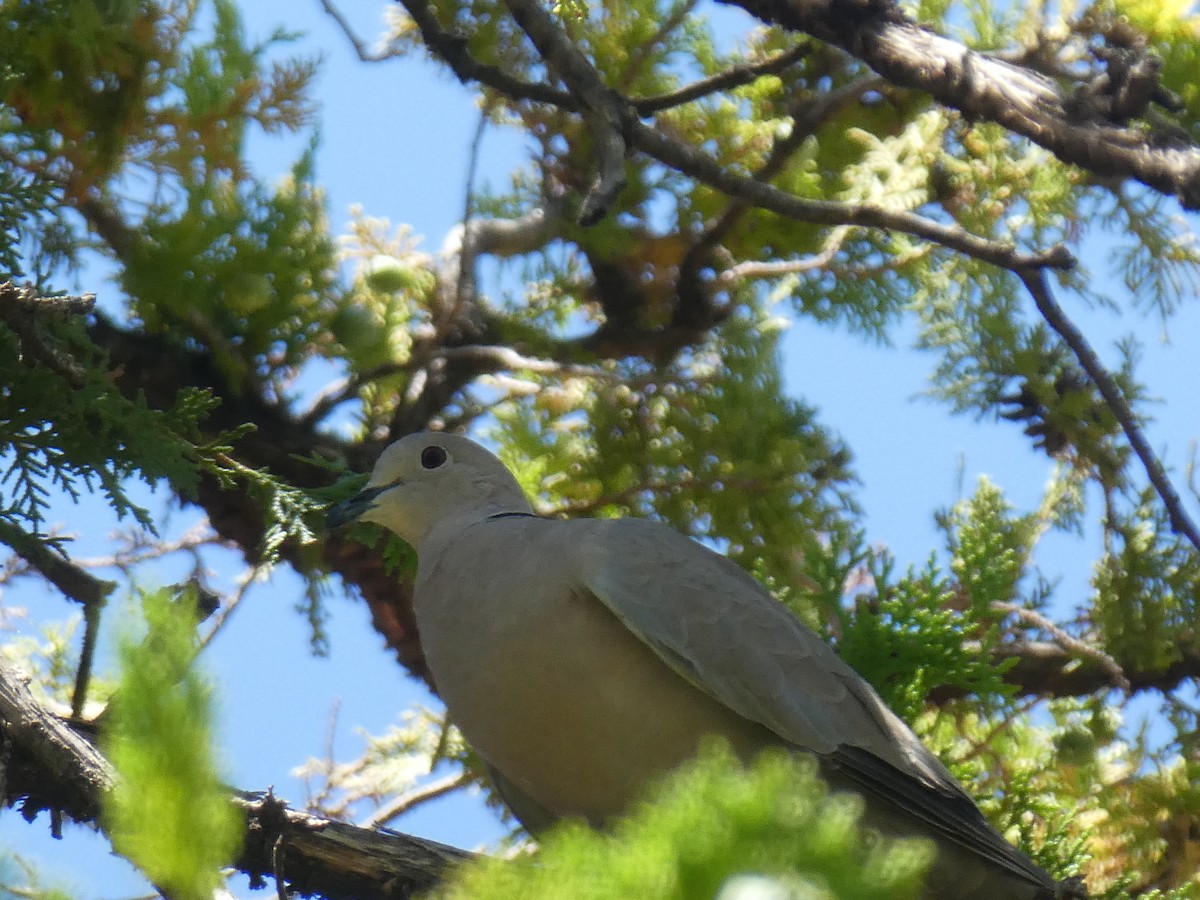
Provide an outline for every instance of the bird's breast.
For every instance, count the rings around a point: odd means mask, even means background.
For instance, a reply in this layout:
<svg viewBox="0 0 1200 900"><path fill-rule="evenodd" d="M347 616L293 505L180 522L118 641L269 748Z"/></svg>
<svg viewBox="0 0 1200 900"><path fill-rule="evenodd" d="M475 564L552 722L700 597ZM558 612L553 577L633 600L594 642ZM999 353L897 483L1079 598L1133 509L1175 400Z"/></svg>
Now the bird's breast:
<svg viewBox="0 0 1200 900"><path fill-rule="evenodd" d="M765 728L740 717L678 676L596 598L572 582L562 556L570 547L536 549L527 545L467 554L449 548L419 576L414 599L422 643L433 676L452 718L479 753L532 798L557 816L580 815L598 824L627 809L648 783L694 755L705 734L721 734L745 757L775 739ZM557 549L555 576L535 563Z"/></svg>

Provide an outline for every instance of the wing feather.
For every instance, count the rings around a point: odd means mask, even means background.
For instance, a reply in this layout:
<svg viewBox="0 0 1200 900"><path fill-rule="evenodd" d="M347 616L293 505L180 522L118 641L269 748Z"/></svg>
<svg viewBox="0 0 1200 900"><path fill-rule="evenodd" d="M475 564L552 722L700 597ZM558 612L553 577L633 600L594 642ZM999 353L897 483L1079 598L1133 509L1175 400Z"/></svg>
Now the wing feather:
<svg viewBox="0 0 1200 900"><path fill-rule="evenodd" d="M1051 884L1046 875L996 833L945 767L884 704L873 689L820 639L734 563L665 526L645 520L576 520L580 532L573 540L582 556L582 584L679 675L740 715L766 726L786 743L818 754L829 768L868 795L926 824L934 833L1038 885Z"/></svg>

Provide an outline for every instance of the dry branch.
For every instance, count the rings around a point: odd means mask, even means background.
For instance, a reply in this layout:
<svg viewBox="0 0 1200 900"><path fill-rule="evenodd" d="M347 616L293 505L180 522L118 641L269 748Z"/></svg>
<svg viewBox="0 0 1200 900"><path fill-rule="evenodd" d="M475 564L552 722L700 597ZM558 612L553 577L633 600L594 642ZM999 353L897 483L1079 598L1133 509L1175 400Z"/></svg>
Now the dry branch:
<svg viewBox="0 0 1200 900"><path fill-rule="evenodd" d="M317 894L331 898L406 898L435 885L447 867L471 857L466 851L396 832L365 829L292 810L270 794L237 794L233 798L246 820L242 854L234 866L257 882L281 876L291 891L304 895ZM50 809L53 819L65 815L78 822L102 827L100 816L103 795L113 787L116 776L107 760L90 741L38 704L15 669L0 662L0 721L7 753L2 801L7 805L20 804L26 817Z"/></svg>

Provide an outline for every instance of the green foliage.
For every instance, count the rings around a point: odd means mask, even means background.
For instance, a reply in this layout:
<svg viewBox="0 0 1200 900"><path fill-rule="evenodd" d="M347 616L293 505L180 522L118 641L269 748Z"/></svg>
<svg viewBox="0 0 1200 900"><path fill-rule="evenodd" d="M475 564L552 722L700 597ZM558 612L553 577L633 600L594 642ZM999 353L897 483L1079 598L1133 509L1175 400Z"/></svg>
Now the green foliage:
<svg viewBox="0 0 1200 900"><path fill-rule="evenodd" d="M784 753L765 753L749 768L741 768L727 748L714 743L697 760L672 775L637 813L617 823L610 835L571 822L558 827L543 841L535 859L500 860L484 859L461 868L450 883L430 896L477 900L554 896L595 899L633 897L668 900L719 896L743 879L756 878L818 898L849 900L916 897L931 856L928 845L913 841L862 841L858 827L860 803L849 795L827 795L812 759Z"/></svg>
<svg viewBox="0 0 1200 900"><path fill-rule="evenodd" d="M286 558L309 576L300 607L321 646L323 605L317 535L324 507L362 485L351 478L317 492L285 483L251 458L229 409L285 415L324 452L340 443L321 413L355 402L361 435L376 440L396 424L487 430L545 512L659 517L737 559L834 643L951 764L1007 834L1061 875L1082 864L1081 834L1091 836L1089 871L1113 892L1143 885L1109 858L1151 878L1193 846L1169 842L1196 824L1195 718L1164 698L1170 737L1157 749L1103 717L1109 696L1028 705L1015 699L993 657L1046 632L1020 613L1051 614L1033 554L1046 527L1084 529L1089 501L1103 497L1104 554L1094 573L1092 603L1065 629L1128 666L1157 672L1197 653L1198 563L1133 476L1118 423L1008 273L903 235L801 222L751 209L635 152L613 215L591 230L569 221L594 174L593 135L576 114L486 91L480 104L491 126L519 129L532 157L509 186L473 197L476 215L516 220L541 207L548 231L537 247L487 249L469 297L407 231L357 211L339 255L330 236L312 146L281 185L256 179L245 159L248 136L307 127L312 60L276 58L287 34L248 40L233 0L0 0L9 27L0 33L0 277L20 273L44 288L96 248L115 266L116 298L136 339L201 361L213 394L189 388L170 403L118 391L122 379L76 323L36 319L31 332L0 327L0 519L13 546L43 537L49 493L101 492L117 515L153 525L128 488L135 478L189 499L205 477L261 508L241 548L262 567ZM1173 200L1070 168L1024 139L882 82L850 56L809 37L788 69L654 113L652 124L727 168L796 195L908 211L1026 249L1103 238L1120 301L1168 319L1200 282L1200 251ZM1009 419L1054 460L1054 478L1038 511L1018 514L989 483L940 518L947 554L914 566L869 548L853 503L850 452L809 405L784 393L775 309L886 342L902 337L909 316L934 363L931 393L960 413ZM906 2L919 20L976 48L1026 54L1060 73L1099 74L1099 31L1113 25L1135 29L1162 58L1164 84L1184 99L1181 114L1152 110L1154 127L1196 136L1200 110L1198 19L1187 3L1144 0L1012 5L978 0ZM737 42L685 0L562 1L559 22L612 88L641 99L796 46L797 36L764 26ZM547 69L502 0L433 0L435 14L477 59L515 77L544 83ZM668 839L636 837L712 894L764 846L793 874L796 849L732 838L713 815L698 824L667 824ZM434 758L443 750L394 734L369 747L361 786L404 787L401 759ZM36 662L54 699L69 691L74 660L67 633L45 630L46 641L6 651ZM301 415L304 367L318 357L335 361L348 380ZM460 384L448 377L492 350L539 358L532 371L500 370ZM398 539L367 526L351 531L399 575L415 558ZM643 857L602 839L575 854L606 871L631 872ZM757 788L756 778L701 773L697 796L733 780L756 815L776 816ZM1082 265L1056 285L1093 305L1121 306ZM1142 409L1133 343L1118 344L1118 385ZM398 11L390 16L401 50L421 47L414 24ZM697 238L704 242L698 290L684 278ZM558 851L549 850L540 877L560 877ZM215 395L227 398L221 427L209 426ZM741 823L741 801L711 800ZM822 820L847 822L840 806Z"/></svg>
<svg viewBox="0 0 1200 900"><path fill-rule="evenodd" d="M195 668L197 620L193 597L187 593L175 600L163 591L141 596L146 631L140 639L127 632L119 647L120 672L111 717L102 734L103 747L118 773L118 785L105 802L105 826L116 850L136 863L153 883L180 900L208 898L221 883L220 867L230 862L238 848L242 825L220 779L212 742L212 704L209 688Z"/></svg>
<svg viewBox="0 0 1200 900"><path fill-rule="evenodd" d="M100 351L87 339L78 323L57 321L49 316L33 325L43 346L77 367L83 384L76 384L60 367L31 363L38 359L24 340L0 323L0 381L6 384L5 415L0 420L0 442L6 449L0 485L0 518L17 526L40 528L51 489L58 489L77 500L82 491L100 491L120 518L129 514L148 530L154 527L148 513L129 498L128 487L132 478L151 485L163 478L179 493L189 495L196 485L196 453L192 442L197 436L199 423L215 403L208 393L193 389L181 391L173 407L163 410L151 408L142 396L127 399L108 376Z"/></svg>
<svg viewBox="0 0 1200 900"><path fill-rule="evenodd" d="M43 283L47 269L65 260L44 252L35 247L25 248L29 261L22 260L22 241L26 234L36 230L29 225L42 219L56 220L49 183L18 170L0 156L0 283L25 277L25 268L32 268L35 283ZM4 114L0 110L0 122Z"/></svg>
<svg viewBox="0 0 1200 900"><path fill-rule="evenodd" d="M5 0L0 8L7 24L0 41L0 100L20 117L34 147L50 150L45 134L53 129L66 139L58 151L71 158L93 179L107 173L118 161L126 135L142 113L152 79L150 61L163 49L156 43L156 23L163 10L150 3L140 4L136 16L127 15L115 4L104 4L89 0L53 0L36 3Z"/></svg>
<svg viewBox="0 0 1200 900"><path fill-rule="evenodd" d="M1147 669L1162 671L1188 653L1200 650L1200 637L1195 626L1200 617L1200 561L1182 538L1173 533L1161 509L1147 488L1133 512L1110 523L1112 530L1106 552L1092 575L1094 614L1107 649L1120 663L1135 663Z"/></svg>
<svg viewBox="0 0 1200 900"><path fill-rule="evenodd" d="M295 164L291 179L273 191L256 182L245 183L218 171L209 173L201 180L184 182L184 203L152 207L140 225L142 237L126 257L121 283L130 296L139 299L134 310L150 331L182 330L209 345L231 382L238 384L265 369L265 354L272 352L271 366L290 367L312 354L321 317L320 305L333 280L334 250L325 226L323 197L312 181L312 152Z"/></svg>
<svg viewBox="0 0 1200 900"><path fill-rule="evenodd" d="M264 513L264 532L258 549L261 562L268 565L278 562L282 547L289 541L301 547L316 542L316 532L323 530L323 518L327 503L322 493L297 488L266 472L242 464L233 456L237 433L221 436L203 448L202 468L225 490L239 490L247 492L257 501Z"/></svg>
<svg viewBox="0 0 1200 900"><path fill-rule="evenodd" d="M850 609L839 608L838 649L843 658L873 684L890 707L911 724L925 710L933 689L964 694L987 706L1013 695L1013 688L1001 680L1008 665L997 666L989 653L999 637L985 618L982 622L977 610L956 608L957 585L943 574L932 559L920 570L912 568L901 578L893 578L893 562L886 554L870 559L869 570L875 593L864 595Z"/></svg>
<svg viewBox="0 0 1200 900"><path fill-rule="evenodd" d="M415 550L393 533L372 523L357 523L348 530L347 536L379 553L385 569L390 574L398 578L415 574L416 560Z"/></svg>
<svg viewBox="0 0 1200 900"><path fill-rule="evenodd" d="M352 211L351 234L343 239L342 258L356 263L356 276L350 290L338 298L329 326L337 354L354 374L375 373L364 393L366 429L387 417L407 382L399 370L410 358L414 332L429 325L437 291L437 281L430 256L416 250L417 241L404 226L389 231L387 220L364 216L357 207Z"/></svg>
<svg viewBox="0 0 1200 900"><path fill-rule="evenodd" d="M803 561L795 550L808 534L836 529L853 509L846 487L851 478L847 448L816 421L815 410L785 396L778 356L778 321L741 314L731 319L706 344L677 364L657 371L646 369L544 389L528 398L499 407L495 412L499 426L493 432L505 460L512 464L524 486L552 510L602 516L655 516L696 537L713 540L745 567L789 585L803 576Z"/></svg>
<svg viewBox="0 0 1200 900"><path fill-rule="evenodd" d="M1155 311L1165 320L1180 309L1182 299L1195 295L1200 287L1200 251L1189 233L1182 228L1166 198L1145 192L1137 192L1122 188L1096 197L1091 205L1100 224L1118 239L1112 259L1112 271L1126 288L1127 294L1138 307ZM1121 241L1131 236L1136 237L1133 241Z"/></svg>
<svg viewBox="0 0 1200 900"><path fill-rule="evenodd" d="M1013 516L1013 509L1000 490L985 477L981 477L974 496L938 518L938 523L947 536L952 561L950 568L957 580L958 589L976 615L984 618L990 614L990 604L999 601L1006 602L1015 598L1019 581L1024 574L1035 539L1037 525L1034 515Z"/></svg>
<svg viewBox="0 0 1200 900"><path fill-rule="evenodd" d="M874 686L890 707L911 724L928 708L931 692L969 696L983 710L1005 705L1016 689L1002 679L1012 662L998 664L993 657L1002 637L998 626L1006 614L993 608L995 602L1011 603L1019 599L1018 586L1025 576L1036 533L1033 516L1015 516L1000 490L983 478L974 496L937 517L951 558L946 572L932 555L922 568L911 567L899 577L892 555L868 549L861 531L831 532L822 540L802 544L807 577L802 583L771 584L782 601L811 623L811 609L837 644L840 655Z"/></svg>

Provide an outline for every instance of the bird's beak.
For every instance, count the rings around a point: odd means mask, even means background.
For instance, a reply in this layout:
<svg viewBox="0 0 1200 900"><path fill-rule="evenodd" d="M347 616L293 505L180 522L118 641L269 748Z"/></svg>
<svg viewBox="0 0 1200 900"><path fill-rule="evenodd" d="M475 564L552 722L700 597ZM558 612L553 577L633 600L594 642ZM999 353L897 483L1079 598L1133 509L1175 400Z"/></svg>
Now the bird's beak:
<svg viewBox="0 0 1200 900"><path fill-rule="evenodd" d="M329 508L326 517L326 529L333 530L348 525L356 521L369 510L375 506L375 500L379 495L393 486L389 484L366 489L346 500Z"/></svg>

